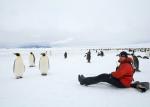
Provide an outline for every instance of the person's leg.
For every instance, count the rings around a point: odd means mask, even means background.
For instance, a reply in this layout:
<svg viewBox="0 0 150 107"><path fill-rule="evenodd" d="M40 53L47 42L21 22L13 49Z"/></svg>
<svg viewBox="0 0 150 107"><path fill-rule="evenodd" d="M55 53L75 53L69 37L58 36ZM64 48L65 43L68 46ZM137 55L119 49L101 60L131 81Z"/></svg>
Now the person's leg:
<svg viewBox="0 0 150 107"><path fill-rule="evenodd" d="M131 84L132 89L133 88L137 88L137 84L141 83L138 81L137 81Z"/></svg>
<svg viewBox="0 0 150 107"><path fill-rule="evenodd" d="M110 75L110 78L106 81L104 81L116 87L121 88L126 88L119 80L115 78Z"/></svg>
<svg viewBox="0 0 150 107"><path fill-rule="evenodd" d="M101 75L90 77L84 77L83 75L79 75L79 77L78 78L81 85L90 85L95 84L101 82L102 79L107 77L102 76L105 74L101 74Z"/></svg>
<svg viewBox="0 0 150 107"><path fill-rule="evenodd" d="M100 74L100 75L92 77L85 77L81 76L83 77L79 76L79 80L81 85L89 85L96 84L100 82L106 82L115 86L119 88L125 88L120 82L120 81L112 77L111 74Z"/></svg>

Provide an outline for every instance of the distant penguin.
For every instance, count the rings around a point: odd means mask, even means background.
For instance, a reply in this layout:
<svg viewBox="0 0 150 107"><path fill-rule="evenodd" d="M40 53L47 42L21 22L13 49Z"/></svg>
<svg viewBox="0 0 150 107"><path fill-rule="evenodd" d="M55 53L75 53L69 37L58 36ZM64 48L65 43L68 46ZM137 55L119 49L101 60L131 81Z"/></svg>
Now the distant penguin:
<svg viewBox="0 0 150 107"><path fill-rule="evenodd" d="M47 55L45 54L47 53L41 53L41 55L39 63L39 69L41 73L41 75L46 76L48 74L49 66L49 59Z"/></svg>
<svg viewBox="0 0 150 107"><path fill-rule="evenodd" d="M102 51L101 51L96 55L99 56L104 56L104 52Z"/></svg>
<svg viewBox="0 0 150 107"><path fill-rule="evenodd" d="M64 57L66 60L67 56L67 52L64 53Z"/></svg>
<svg viewBox="0 0 150 107"><path fill-rule="evenodd" d="M149 59L149 57L147 56L143 56L143 59Z"/></svg>
<svg viewBox="0 0 150 107"><path fill-rule="evenodd" d="M101 52L101 56L104 56L104 52L102 50Z"/></svg>
<svg viewBox="0 0 150 107"><path fill-rule="evenodd" d="M86 58L88 62L89 63L90 63L91 57L91 51L89 50L86 54Z"/></svg>
<svg viewBox="0 0 150 107"><path fill-rule="evenodd" d="M19 79L23 77L23 73L25 72L25 65L24 64L21 56L20 53L14 53L16 56L16 58L14 62L13 71L16 77L16 79Z"/></svg>
<svg viewBox="0 0 150 107"><path fill-rule="evenodd" d="M29 58L29 67L35 67L35 57L33 53L31 52L30 51Z"/></svg>

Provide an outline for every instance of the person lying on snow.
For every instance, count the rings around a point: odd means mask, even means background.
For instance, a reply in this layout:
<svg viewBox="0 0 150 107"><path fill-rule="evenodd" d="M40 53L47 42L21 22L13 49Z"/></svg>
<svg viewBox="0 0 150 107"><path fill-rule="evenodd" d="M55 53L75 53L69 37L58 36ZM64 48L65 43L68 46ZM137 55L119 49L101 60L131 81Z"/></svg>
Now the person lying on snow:
<svg viewBox="0 0 150 107"><path fill-rule="evenodd" d="M81 85L85 85L86 86L94 84L101 82L106 82L113 85L114 86L120 88L127 88L132 87L137 89L142 92L145 92L146 90L144 86L139 83L141 82L138 82L132 83L133 79L134 81L133 76L135 71L132 65L132 61L133 62L131 58L129 56L128 58L128 53L124 51L122 51L119 55L119 61L117 61L121 64L117 67L116 71L109 73L111 74L104 73L97 76L91 77L85 77L82 75L78 75L78 79Z"/></svg>

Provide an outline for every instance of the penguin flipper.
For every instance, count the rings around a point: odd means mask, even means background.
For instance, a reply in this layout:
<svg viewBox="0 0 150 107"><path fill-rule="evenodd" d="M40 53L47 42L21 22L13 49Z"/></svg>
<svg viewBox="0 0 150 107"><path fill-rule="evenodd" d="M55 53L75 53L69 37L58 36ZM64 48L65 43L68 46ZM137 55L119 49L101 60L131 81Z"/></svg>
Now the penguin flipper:
<svg viewBox="0 0 150 107"><path fill-rule="evenodd" d="M33 53L33 55L34 61L33 61L35 65L35 57Z"/></svg>
<svg viewBox="0 0 150 107"><path fill-rule="evenodd" d="M48 59L48 70L50 68L49 61Z"/></svg>
<svg viewBox="0 0 150 107"><path fill-rule="evenodd" d="M13 73L15 69L15 64L16 60L15 59L13 66Z"/></svg>
<svg viewBox="0 0 150 107"><path fill-rule="evenodd" d="M39 63L39 71L40 69L40 61ZM41 58L40 59L41 61Z"/></svg>

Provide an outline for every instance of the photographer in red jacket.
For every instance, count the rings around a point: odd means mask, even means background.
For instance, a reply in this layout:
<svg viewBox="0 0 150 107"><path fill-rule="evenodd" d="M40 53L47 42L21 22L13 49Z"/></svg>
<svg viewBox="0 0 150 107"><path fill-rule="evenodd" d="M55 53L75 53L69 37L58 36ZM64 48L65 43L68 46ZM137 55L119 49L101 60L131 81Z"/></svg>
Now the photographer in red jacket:
<svg viewBox="0 0 150 107"><path fill-rule="evenodd" d="M113 85L114 86L118 87L119 88L126 88L131 87L131 84L133 80L134 69L132 65L132 60L125 51L122 51L119 55L119 61L117 61L121 64L117 67L116 71L115 71L110 74L106 74L106 73L98 75L99 76L89 77L85 77L82 75L78 75L78 79L81 85L86 85L84 86L95 84L101 82L106 82Z"/></svg>

